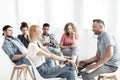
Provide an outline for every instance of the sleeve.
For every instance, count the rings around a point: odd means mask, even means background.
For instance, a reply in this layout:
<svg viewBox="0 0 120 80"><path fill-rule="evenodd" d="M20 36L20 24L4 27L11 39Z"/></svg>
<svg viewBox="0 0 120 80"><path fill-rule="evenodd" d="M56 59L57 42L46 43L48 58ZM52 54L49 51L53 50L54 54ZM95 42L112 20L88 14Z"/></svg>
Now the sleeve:
<svg viewBox="0 0 120 80"><path fill-rule="evenodd" d="M36 56L41 49L38 47L32 44L30 44L28 48L29 55L32 56Z"/></svg>
<svg viewBox="0 0 120 80"><path fill-rule="evenodd" d="M10 58L12 61L13 56L15 55L14 50L10 44L9 42L5 42L2 47L2 48L5 52Z"/></svg>
<svg viewBox="0 0 120 80"><path fill-rule="evenodd" d="M104 41L105 47L107 47L111 45L112 46L116 45L115 44L115 37L109 34L106 34L104 37Z"/></svg>

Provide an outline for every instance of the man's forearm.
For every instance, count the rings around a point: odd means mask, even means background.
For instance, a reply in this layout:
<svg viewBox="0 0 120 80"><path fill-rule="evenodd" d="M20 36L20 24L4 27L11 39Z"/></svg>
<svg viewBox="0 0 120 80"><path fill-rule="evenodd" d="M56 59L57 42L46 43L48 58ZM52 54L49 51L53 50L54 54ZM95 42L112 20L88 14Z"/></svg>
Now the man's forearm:
<svg viewBox="0 0 120 80"><path fill-rule="evenodd" d="M14 55L12 59L13 60L18 60L25 57L27 55L25 54L17 54L19 55Z"/></svg>

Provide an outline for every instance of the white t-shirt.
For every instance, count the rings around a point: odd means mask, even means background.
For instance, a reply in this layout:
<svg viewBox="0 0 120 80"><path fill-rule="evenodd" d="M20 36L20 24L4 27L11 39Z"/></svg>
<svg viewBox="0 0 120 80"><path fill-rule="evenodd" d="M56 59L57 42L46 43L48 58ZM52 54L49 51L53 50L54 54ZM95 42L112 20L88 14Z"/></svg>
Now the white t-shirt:
<svg viewBox="0 0 120 80"><path fill-rule="evenodd" d="M50 37L48 36L44 36L45 40L44 42L50 42Z"/></svg>
<svg viewBox="0 0 120 80"><path fill-rule="evenodd" d="M45 57L42 55L38 55L37 53L41 50L39 46L38 48L38 45L34 43L30 42L28 48L29 55L28 53L28 55L32 61L35 66L38 67L44 63L45 63Z"/></svg>

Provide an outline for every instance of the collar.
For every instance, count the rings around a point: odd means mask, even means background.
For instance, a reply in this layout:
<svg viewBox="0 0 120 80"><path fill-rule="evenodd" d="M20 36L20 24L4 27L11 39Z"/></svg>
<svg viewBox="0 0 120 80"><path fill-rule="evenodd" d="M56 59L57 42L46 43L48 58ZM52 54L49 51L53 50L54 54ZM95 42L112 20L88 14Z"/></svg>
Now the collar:
<svg viewBox="0 0 120 80"><path fill-rule="evenodd" d="M103 31L104 32L100 33L100 36L99 34L97 39L100 40L101 40L101 38L104 34L105 33L107 32Z"/></svg>
<svg viewBox="0 0 120 80"><path fill-rule="evenodd" d="M6 37L4 38L8 40L15 39L14 37L10 38Z"/></svg>

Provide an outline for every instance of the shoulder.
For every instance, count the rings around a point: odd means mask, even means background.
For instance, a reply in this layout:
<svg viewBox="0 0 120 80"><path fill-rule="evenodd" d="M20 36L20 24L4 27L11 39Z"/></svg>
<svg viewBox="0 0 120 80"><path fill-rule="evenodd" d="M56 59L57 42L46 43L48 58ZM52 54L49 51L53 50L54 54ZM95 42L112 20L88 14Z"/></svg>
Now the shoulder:
<svg viewBox="0 0 120 80"><path fill-rule="evenodd" d="M20 35L19 33L18 37L22 37L21 33Z"/></svg>
<svg viewBox="0 0 120 80"><path fill-rule="evenodd" d="M4 40L3 44L5 44L5 43L9 44L10 40L6 38L4 38Z"/></svg>
<svg viewBox="0 0 120 80"><path fill-rule="evenodd" d="M33 47L36 46L34 43L30 42L29 45L29 47Z"/></svg>
<svg viewBox="0 0 120 80"><path fill-rule="evenodd" d="M65 34L66 33L62 34L62 39L66 38L68 36Z"/></svg>
<svg viewBox="0 0 120 80"><path fill-rule="evenodd" d="M111 38L115 36L111 33L109 32L104 32L103 34L103 38Z"/></svg>
<svg viewBox="0 0 120 80"><path fill-rule="evenodd" d="M6 38L4 38L4 43L3 41L2 48L6 50L7 50L6 47L9 47L11 45L10 40L9 40Z"/></svg>
<svg viewBox="0 0 120 80"><path fill-rule="evenodd" d="M64 34L61 35L64 37L68 36L64 33Z"/></svg>
<svg viewBox="0 0 120 80"><path fill-rule="evenodd" d="M13 37L14 40L20 41L21 40L17 37Z"/></svg>
<svg viewBox="0 0 120 80"><path fill-rule="evenodd" d="M50 35L48 36L55 37L55 35L53 34L48 34Z"/></svg>

